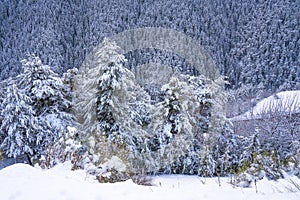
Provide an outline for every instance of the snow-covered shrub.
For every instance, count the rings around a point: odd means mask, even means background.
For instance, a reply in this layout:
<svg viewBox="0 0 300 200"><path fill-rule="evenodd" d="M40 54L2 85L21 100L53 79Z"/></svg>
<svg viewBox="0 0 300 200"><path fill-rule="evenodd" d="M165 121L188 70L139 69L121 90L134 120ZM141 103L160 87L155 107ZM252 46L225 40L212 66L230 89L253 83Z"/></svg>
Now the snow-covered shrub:
<svg viewBox="0 0 300 200"><path fill-rule="evenodd" d="M234 175L235 179L235 184L240 185L239 181L244 182L245 176L247 180L246 182L258 180L265 178L272 180L276 180L280 178L283 178L285 173L293 174L299 176L299 141L293 141L291 149L293 149L286 157L282 157L282 152L278 152L278 148L276 146L272 146L261 143L258 139L258 133L253 136L248 138L239 136L244 142L235 147L230 154L225 153L221 153L221 158L219 156L219 163L223 163L222 158L226 158L235 155L237 165L231 162L230 161L227 169L228 170L224 170L222 174L225 175ZM231 146L230 144L227 148Z"/></svg>
<svg viewBox="0 0 300 200"><path fill-rule="evenodd" d="M249 161L250 163L251 157L251 153L249 150L249 146L251 146L251 138L240 136L234 133L232 129L229 121L227 121L221 134L218 139L217 143L214 147L214 154L216 162L216 175L220 176L224 176L241 173L239 172L244 170L242 169L248 166Z"/></svg>
<svg viewBox="0 0 300 200"><path fill-rule="evenodd" d="M128 180L130 177L129 173L128 172L126 164L118 157L116 156L112 156L111 158L104 163L100 165L100 167L101 171L96 176L99 182L116 182Z"/></svg>
<svg viewBox="0 0 300 200"><path fill-rule="evenodd" d="M253 183L254 180L255 182L255 178L251 175L245 172L244 172L242 173L241 173L234 177L234 178L231 183L236 186L245 188L250 187L251 183Z"/></svg>
<svg viewBox="0 0 300 200"><path fill-rule="evenodd" d="M281 165L280 164L276 153L272 152L264 152L257 154L253 155L253 160L242 167L239 172L235 174L235 178L234 183L239 186L244 187L249 187L251 183L264 178L265 177L268 179L273 180L277 180L284 177L282 172L283 166Z"/></svg>
<svg viewBox="0 0 300 200"><path fill-rule="evenodd" d="M298 141L294 141L291 145L292 151L288 158L284 164L284 170L288 172L292 172L295 175L299 177L300 177L300 142Z"/></svg>
<svg viewBox="0 0 300 200"><path fill-rule="evenodd" d="M254 161L252 165L252 167L256 168L257 170L256 169L257 172L260 171L260 173L269 179L274 180L276 180L280 178L283 178L283 176L282 172L283 166L280 159L278 153L274 150L270 150L272 151L264 151L259 154L254 156ZM259 177L259 175L256 175L256 177Z"/></svg>
<svg viewBox="0 0 300 200"><path fill-rule="evenodd" d="M40 166L43 168L50 168L59 163L62 163L67 161L71 161L73 165L73 169L74 169L78 168L81 164L82 160L81 156L85 153L86 153L84 148L79 140L79 137L77 129L73 127L68 126L67 129L66 134L57 141L54 145L50 145L47 147L46 154L40 158Z"/></svg>
<svg viewBox="0 0 300 200"><path fill-rule="evenodd" d="M224 145L222 148L224 153L220 153L219 162L221 167L222 175L235 175L235 185L243 185L245 188L245 182L250 184L252 181L261 179L265 177L272 180L276 180L283 177L282 171L283 167L283 163L279 158L279 154L274 150L266 150L263 146L258 139L258 135L254 134L253 136L248 138L246 137L234 136L229 139L227 144L226 151L224 151ZM231 158L234 157L234 160L230 160L227 158ZM230 148L231 152L227 152ZM234 144L234 146L231 145Z"/></svg>

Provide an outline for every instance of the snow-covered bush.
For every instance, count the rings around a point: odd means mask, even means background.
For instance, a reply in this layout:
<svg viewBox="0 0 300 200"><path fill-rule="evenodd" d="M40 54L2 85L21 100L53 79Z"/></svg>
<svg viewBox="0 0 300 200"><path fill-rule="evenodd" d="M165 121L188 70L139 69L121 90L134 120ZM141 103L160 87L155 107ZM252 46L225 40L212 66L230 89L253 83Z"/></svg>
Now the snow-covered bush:
<svg viewBox="0 0 300 200"><path fill-rule="evenodd" d="M299 177L300 177L300 142L298 141L293 141L292 145L291 143L291 148L292 150L285 163L284 164L284 170L288 172L292 172L295 175Z"/></svg>
<svg viewBox="0 0 300 200"><path fill-rule="evenodd" d="M62 137L53 145L49 145L46 150L46 154L41 157L40 160L40 166L43 168L50 168L59 163L62 163L67 161L71 161L73 165L73 169L77 169L81 164L82 160L82 155L86 152L84 148L79 140L79 135L77 129L73 127L68 126L67 129L66 134Z"/></svg>
<svg viewBox="0 0 300 200"><path fill-rule="evenodd" d="M100 165L101 170L100 171L96 176L99 182L116 182L128 180L130 177L126 164L118 157L116 156L112 156L111 158L104 163Z"/></svg>
<svg viewBox="0 0 300 200"><path fill-rule="evenodd" d="M279 156L274 152L261 152L263 153L258 153L253 155L253 157L251 161L246 163L246 165L242 166L237 174L235 174L235 178L234 183L239 186L246 187L250 186L250 183L259 180L263 179L265 177L268 179L273 180L277 180L284 177L282 172L283 168L283 167L280 163L277 156Z"/></svg>
<svg viewBox="0 0 300 200"><path fill-rule="evenodd" d="M235 178L233 184L245 187L247 182L249 184L254 181L261 179L265 177L272 180L276 180L283 177L283 170L287 171L284 164L285 160L280 159L280 154L274 149L266 149L265 146L260 143L257 133L250 137L239 136L232 133L228 134L222 134L216 147L217 151L217 161L218 175L224 176L233 175Z"/></svg>
<svg viewBox="0 0 300 200"><path fill-rule="evenodd" d="M231 183L236 186L243 187L243 188L250 187L251 183L253 183L255 181L255 177L254 177L247 173L243 172L244 173L241 173L234 177L234 178Z"/></svg>
<svg viewBox="0 0 300 200"><path fill-rule="evenodd" d="M236 135L232 130L231 125L229 121L227 121L221 134L218 139L213 151L215 156L216 164L216 175L220 176L224 176L236 174L240 173L240 171L244 171L242 169L247 166L251 159L251 153L250 148L252 139L247 137Z"/></svg>

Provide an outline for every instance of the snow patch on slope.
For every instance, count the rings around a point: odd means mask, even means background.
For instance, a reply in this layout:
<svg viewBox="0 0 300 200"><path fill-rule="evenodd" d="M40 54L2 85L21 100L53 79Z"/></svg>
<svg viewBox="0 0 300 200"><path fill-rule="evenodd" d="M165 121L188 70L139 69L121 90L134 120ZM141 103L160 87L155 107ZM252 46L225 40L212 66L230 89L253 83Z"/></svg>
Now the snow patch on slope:
<svg viewBox="0 0 300 200"><path fill-rule="evenodd" d="M232 121L240 121L252 119L257 119L261 117L262 115L276 112L289 114L292 113L300 113L300 91L284 91L275 94L259 101L252 109L241 115L236 116L232 118L229 119Z"/></svg>

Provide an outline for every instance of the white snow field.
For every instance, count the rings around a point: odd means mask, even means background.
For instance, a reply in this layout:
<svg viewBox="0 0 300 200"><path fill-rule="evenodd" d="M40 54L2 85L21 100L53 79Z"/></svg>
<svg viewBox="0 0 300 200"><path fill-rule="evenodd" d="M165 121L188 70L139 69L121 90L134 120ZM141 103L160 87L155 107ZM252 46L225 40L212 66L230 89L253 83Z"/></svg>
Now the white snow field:
<svg viewBox="0 0 300 200"><path fill-rule="evenodd" d="M269 113L279 112L284 113L300 113L300 91L283 91L263 99L256 104L252 109L243 114L230 118L231 121L240 121L252 119L256 119L262 117L262 115Z"/></svg>
<svg viewBox="0 0 300 200"><path fill-rule="evenodd" d="M260 200L300 200L300 179L293 177L282 179L275 182L264 179L257 182L256 187L253 185L249 188L245 188L235 187L229 183L230 178L221 178L219 182L217 178L203 178L195 176L171 175L153 177L154 186L142 186L134 184L131 179L125 182L113 183L99 183L91 178L82 170L70 171L71 163L65 163L48 170L44 170L24 164L16 164L0 170L0 200L74 200L169 200L204 200L209 199L224 200L228 199L233 200L251 199Z"/></svg>

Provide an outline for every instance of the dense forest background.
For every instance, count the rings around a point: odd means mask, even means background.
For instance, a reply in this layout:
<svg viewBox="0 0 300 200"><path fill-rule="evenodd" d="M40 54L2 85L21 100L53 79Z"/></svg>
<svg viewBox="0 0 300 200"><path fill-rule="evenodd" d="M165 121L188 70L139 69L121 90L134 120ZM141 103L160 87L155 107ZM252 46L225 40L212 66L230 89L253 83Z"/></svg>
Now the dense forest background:
<svg viewBox="0 0 300 200"><path fill-rule="evenodd" d="M1 0L0 8L0 158L25 156L29 164L39 164L44 169L71 160L74 169L83 168L101 182L113 182L130 179L134 174L196 174L203 177L237 175L236 183L252 182L266 177L270 179L284 178L286 172L300 177L300 127L299 112L290 108L284 99L289 99L294 108L298 109L298 91L286 91L284 96L277 92L287 90L300 90L300 0L252 0L202 0L164 0L158 1L140 0ZM198 68L184 56L189 54L203 56L195 50L181 48L187 54L176 55L173 44L163 41L165 49L145 48L131 51L123 55L119 46L109 38L128 30L147 27L163 28L181 33L197 41L211 56L223 77L213 80L199 74ZM254 115L259 100L271 94L276 106L264 107L259 115ZM149 74L154 74L153 79L166 78L159 83L145 80ZM252 118L242 119L243 113L250 114ZM224 82L228 90L224 90ZM160 39L155 33L155 39Z"/></svg>
<svg viewBox="0 0 300 200"><path fill-rule="evenodd" d="M198 41L210 53L222 74L228 77L231 88L258 88L270 91L300 89L300 0L258 0L254 1L236 0L225 1L221 0L189 0L185 1L176 0L155 1L151 0L61 0L1 0L0 5L0 80L20 74L22 69L20 60L25 58L30 54L34 53L41 58L43 63L50 65L54 71L60 74L71 68L80 66L87 54L105 38L129 29L145 27L161 27L174 29L187 35ZM180 63L184 66L189 65L183 59L168 52L156 50L139 50L125 55L129 60L129 65L137 65L149 62L153 59L160 59L162 63L172 65Z"/></svg>

